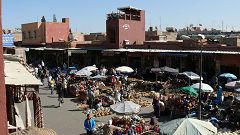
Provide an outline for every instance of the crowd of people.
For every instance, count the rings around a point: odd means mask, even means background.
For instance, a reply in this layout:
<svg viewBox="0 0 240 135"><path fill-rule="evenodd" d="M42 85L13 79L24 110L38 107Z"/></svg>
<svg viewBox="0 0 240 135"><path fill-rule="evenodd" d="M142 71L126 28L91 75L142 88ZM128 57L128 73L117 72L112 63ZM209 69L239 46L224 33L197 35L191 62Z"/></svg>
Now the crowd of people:
<svg viewBox="0 0 240 135"><path fill-rule="evenodd" d="M81 102L88 105L89 109L93 109L97 110L102 107L108 107L112 104L124 101L124 99L129 98L131 95L129 86L128 75L120 73L114 68L110 68L108 69L101 65L101 69L93 71L93 76L99 75L108 77L103 82L101 79L97 80L89 79L89 78L77 81L77 86L79 97L84 96L84 98L80 99ZM165 111L169 111L170 116L171 118L184 117L186 116L191 117L197 116L198 110L198 101L197 97L192 96L185 94L179 94L178 92L166 93L164 92L160 94L157 92L154 93L152 104L153 105L154 113L155 118L159 118ZM233 101L234 97L234 94L226 94L223 91L223 97L220 101L216 93L203 93L201 96L201 104L203 113L203 117L208 119L212 122L214 126L219 127L222 121L226 122L226 120L237 123L240 127L240 120L232 118L233 115L238 113ZM70 96L71 92L71 80L76 80L76 76L69 74L63 74L61 68L57 68L52 71L46 68L43 60L41 63L34 67L30 65L32 69L32 73L43 82L47 79L47 83L50 90L50 94L54 94L55 90L58 95L59 107L64 103L63 97ZM127 125L120 126L112 124L112 121L110 121L105 125L103 127L105 134L123 134L134 135L142 133L147 130L146 126L143 127L144 124L140 122L139 123L126 126ZM94 128L96 124L93 118L88 114L84 124L87 134L92 134ZM104 91L107 95L104 98L96 96L96 92L103 92L101 88L108 86L111 88L111 92ZM217 80L216 78L213 84L216 91L220 85L217 85ZM154 126L151 126L151 130L156 130L155 128L155 124L149 124ZM168 83L172 83L172 79L165 82ZM137 75L137 68L133 74ZM224 105L225 110L220 110L222 109ZM154 121L153 117L150 121ZM160 87L163 88L164 84Z"/></svg>

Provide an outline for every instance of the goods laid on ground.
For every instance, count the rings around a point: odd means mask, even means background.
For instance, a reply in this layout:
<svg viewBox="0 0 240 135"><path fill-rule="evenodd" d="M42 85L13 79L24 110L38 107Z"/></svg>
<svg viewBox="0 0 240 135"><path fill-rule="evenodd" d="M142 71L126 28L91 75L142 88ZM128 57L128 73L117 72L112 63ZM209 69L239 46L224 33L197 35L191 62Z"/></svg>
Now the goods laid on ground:
<svg viewBox="0 0 240 135"><path fill-rule="evenodd" d="M139 98L140 99L138 99L133 98L129 100L137 104L138 104L142 107L146 107L151 106L152 103L146 100L142 99Z"/></svg>
<svg viewBox="0 0 240 135"><path fill-rule="evenodd" d="M121 117L123 118L116 117L112 117L112 123L113 125L121 127L122 126L126 126L124 125L130 126L131 124L131 118L126 116Z"/></svg>
<svg viewBox="0 0 240 135"><path fill-rule="evenodd" d="M82 110L87 110L89 106L90 105L84 104L77 104L76 108Z"/></svg>
<svg viewBox="0 0 240 135"><path fill-rule="evenodd" d="M220 129L222 128L218 129L218 133L215 135L239 135L240 134L240 130L239 130L232 132L231 130L224 128L226 129Z"/></svg>
<svg viewBox="0 0 240 135"><path fill-rule="evenodd" d="M79 90L80 92L78 84L72 84L68 87L70 88L68 89L70 94L73 96L77 97L78 95L79 97Z"/></svg>
<svg viewBox="0 0 240 135"><path fill-rule="evenodd" d="M99 117L104 116L111 115L112 113L109 107L107 107L103 108L105 107L101 108L98 110L96 110L92 111L93 116L95 117Z"/></svg>
<svg viewBox="0 0 240 135"><path fill-rule="evenodd" d="M144 97L149 98L153 98L154 94L153 96L153 93L149 92L135 92L131 95L135 98L139 98Z"/></svg>

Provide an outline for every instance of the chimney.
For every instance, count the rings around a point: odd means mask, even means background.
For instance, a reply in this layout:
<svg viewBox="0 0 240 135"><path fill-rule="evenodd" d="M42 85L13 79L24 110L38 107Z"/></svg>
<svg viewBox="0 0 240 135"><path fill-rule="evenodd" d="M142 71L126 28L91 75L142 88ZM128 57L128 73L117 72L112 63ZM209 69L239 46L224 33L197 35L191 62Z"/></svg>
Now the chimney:
<svg viewBox="0 0 240 135"><path fill-rule="evenodd" d="M62 23L69 23L69 18L62 18Z"/></svg>
<svg viewBox="0 0 240 135"><path fill-rule="evenodd" d="M149 28L149 31L153 31L153 27L151 25Z"/></svg>

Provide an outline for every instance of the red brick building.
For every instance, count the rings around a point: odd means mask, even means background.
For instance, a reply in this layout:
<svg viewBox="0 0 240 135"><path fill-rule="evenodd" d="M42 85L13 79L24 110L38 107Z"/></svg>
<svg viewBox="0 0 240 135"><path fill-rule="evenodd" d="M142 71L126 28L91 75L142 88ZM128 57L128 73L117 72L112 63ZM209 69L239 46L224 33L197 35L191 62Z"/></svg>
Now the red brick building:
<svg viewBox="0 0 240 135"><path fill-rule="evenodd" d="M25 45L43 45L55 42L59 42L60 39L66 41L68 40L69 30L69 20L68 18L64 18L63 17L62 22L36 22L24 24L22 24L22 44Z"/></svg>
<svg viewBox="0 0 240 135"><path fill-rule="evenodd" d="M107 14L106 27L107 37L107 41L110 45L110 48L120 48L124 47L125 44L143 44L143 43L145 40L145 11L132 7L129 6L129 7L118 8L119 11L120 12L116 13Z"/></svg>

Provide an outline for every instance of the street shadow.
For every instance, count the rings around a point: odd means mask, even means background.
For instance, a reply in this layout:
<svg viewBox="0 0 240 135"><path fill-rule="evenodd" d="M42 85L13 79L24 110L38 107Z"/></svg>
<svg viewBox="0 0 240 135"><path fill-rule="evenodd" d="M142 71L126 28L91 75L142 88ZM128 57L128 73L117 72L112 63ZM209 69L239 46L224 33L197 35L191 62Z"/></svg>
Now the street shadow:
<svg viewBox="0 0 240 135"><path fill-rule="evenodd" d="M39 92L39 95L49 95L51 93L43 93Z"/></svg>
<svg viewBox="0 0 240 135"><path fill-rule="evenodd" d="M70 109L72 110L67 110L73 112L80 111L84 111L80 109Z"/></svg>
<svg viewBox="0 0 240 135"><path fill-rule="evenodd" d="M146 113L138 114L140 117L145 118L150 118L155 115L154 114L153 112L149 112L151 113Z"/></svg>
<svg viewBox="0 0 240 135"><path fill-rule="evenodd" d="M51 95L53 96L48 96L46 97L53 98L58 98L58 96L55 96Z"/></svg>
<svg viewBox="0 0 240 135"><path fill-rule="evenodd" d="M41 107L45 108L58 108L60 106L56 105L48 105L44 106Z"/></svg>
<svg viewBox="0 0 240 135"><path fill-rule="evenodd" d="M80 103L80 102L78 98L74 98L69 100L72 101L74 103Z"/></svg>

